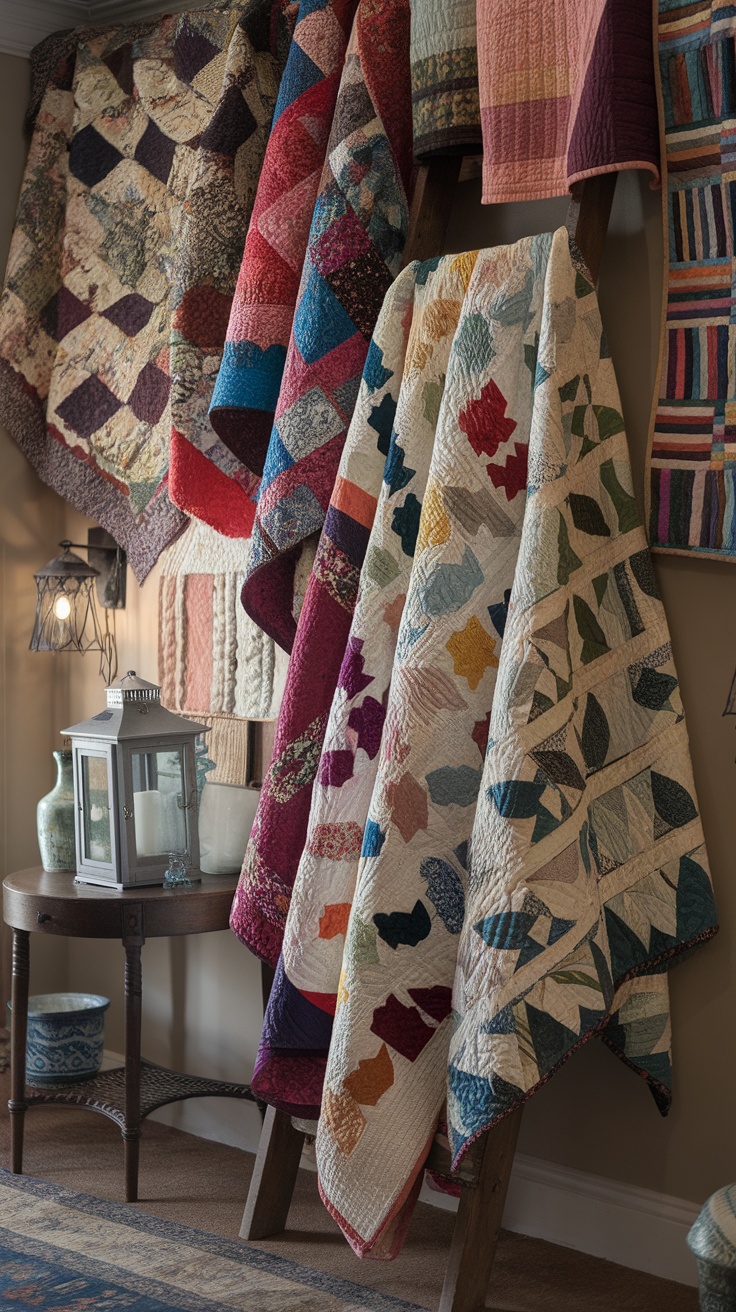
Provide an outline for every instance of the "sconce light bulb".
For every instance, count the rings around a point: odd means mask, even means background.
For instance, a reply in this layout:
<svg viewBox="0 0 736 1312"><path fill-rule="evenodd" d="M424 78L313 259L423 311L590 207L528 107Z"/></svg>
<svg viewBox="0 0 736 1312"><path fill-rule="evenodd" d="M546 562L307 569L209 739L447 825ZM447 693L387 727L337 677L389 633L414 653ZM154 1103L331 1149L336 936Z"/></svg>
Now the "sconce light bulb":
<svg viewBox="0 0 736 1312"><path fill-rule="evenodd" d="M66 620L70 617L71 611L71 604L68 598L64 595L60 595L55 601L53 605L53 611L56 618L62 621Z"/></svg>

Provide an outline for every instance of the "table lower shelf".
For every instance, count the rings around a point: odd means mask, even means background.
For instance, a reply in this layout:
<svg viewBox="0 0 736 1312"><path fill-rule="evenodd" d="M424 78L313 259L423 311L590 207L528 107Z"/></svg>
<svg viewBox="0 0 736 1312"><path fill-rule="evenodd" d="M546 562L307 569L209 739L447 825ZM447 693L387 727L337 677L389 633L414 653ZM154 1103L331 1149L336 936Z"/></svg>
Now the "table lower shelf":
<svg viewBox="0 0 736 1312"><path fill-rule="evenodd" d="M158 1108L174 1102L195 1097L221 1096L256 1101L249 1085L198 1077L172 1071L147 1061L142 1061L140 1073L140 1114L141 1120ZM125 1067L121 1066L102 1072L93 1079L72 1085L42 1088L26 1086L23 1098L28 1107L44 1104L82 1107L102 1113L117 1123L121 1129L125 1129Z"/></svg>

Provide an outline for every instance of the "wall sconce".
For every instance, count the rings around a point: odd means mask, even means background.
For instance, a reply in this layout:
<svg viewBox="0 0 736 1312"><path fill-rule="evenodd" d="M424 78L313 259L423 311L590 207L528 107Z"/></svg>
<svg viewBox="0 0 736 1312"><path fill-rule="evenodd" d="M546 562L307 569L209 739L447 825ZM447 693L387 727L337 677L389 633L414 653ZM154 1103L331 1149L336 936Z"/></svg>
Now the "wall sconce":
<svg viewBox="0 0 736 1312"><path fill-rule="evenodd" d="M33 651L76 651L83 654L92 651L101 653L99 671L106 684L110 684L117 675L117 652L114 626L110 628L109 611L125 607L126 573L126 555L104 529L93 528L88 531L87 546L64 540L59 544L63 552L36 573L37 599L35 623L29 647ZM97 597L105 616L104 634L98 618L92 582L96 582ZM89 561L85 562L72 550L72 546L88 552Z"/></svg>

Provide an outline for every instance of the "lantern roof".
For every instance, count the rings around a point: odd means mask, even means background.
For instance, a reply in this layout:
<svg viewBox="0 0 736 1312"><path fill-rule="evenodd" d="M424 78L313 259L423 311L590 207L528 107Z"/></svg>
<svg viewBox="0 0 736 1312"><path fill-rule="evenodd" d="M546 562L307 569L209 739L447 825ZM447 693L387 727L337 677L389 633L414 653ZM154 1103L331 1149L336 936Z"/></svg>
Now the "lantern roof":
<svg viewBox="0 0 736 1312"><path fill-rule="evenodd" d="M33 575L37 580L45 578L65 578L92 579L97 577L99 573L97 569L86 562L71 550L71 542L65 539L59 544L63 549L62 553L50 561Z"/></svg>
<svg viewBox="0 0 736 1312"><path fill-rule="evenodd" d="M107 742L141 739L169 738L173 740L207 731L209 726L181 717L160 705L160 687L141 678L132 670L106 689L107 708L86 720L61 731L64 735L101 740Z"/></svg>

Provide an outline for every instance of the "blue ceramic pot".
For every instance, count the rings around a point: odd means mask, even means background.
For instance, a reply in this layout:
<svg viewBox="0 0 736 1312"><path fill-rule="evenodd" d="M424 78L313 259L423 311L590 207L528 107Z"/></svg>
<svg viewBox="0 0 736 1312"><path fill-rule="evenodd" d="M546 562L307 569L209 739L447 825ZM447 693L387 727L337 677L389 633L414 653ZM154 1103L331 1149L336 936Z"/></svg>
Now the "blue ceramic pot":
<svg viewBox="0 0 736 1312"><path fill-rule="evenodd" d="M701 1312L736 1312L736 1185L732 1184L718 1191L707 1200L687 1237L688 1244L696 1259L698 1267Z"/></svg>
<svg viewBox="0 0 736 1312"><path fill-rule="evenodd" d="M26 1080L29 1085L40 1087L61 1086L91 1079L100 1072L104 1045L104 1014L109 1006L109 999L98 995L70 993L56 993L29 997L26 1060Z"/></svg>

